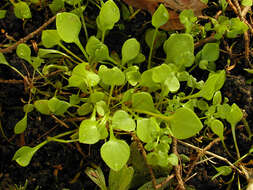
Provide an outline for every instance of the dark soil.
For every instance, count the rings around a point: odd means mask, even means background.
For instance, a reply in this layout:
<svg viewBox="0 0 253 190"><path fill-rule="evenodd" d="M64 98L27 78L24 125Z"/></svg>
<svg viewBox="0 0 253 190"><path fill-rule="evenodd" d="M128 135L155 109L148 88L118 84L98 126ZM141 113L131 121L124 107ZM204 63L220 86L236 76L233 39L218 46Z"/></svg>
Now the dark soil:
<svg viewBox="0 0 253 190"><path fill-rule="evenodd" d="M81 154L76 143L68 144L50 143L38 151L33 158L29 166L22 167L12 160L13 155L20 146L22 139L22 135L14 135L13 129L16 123L24 116L23 107L23 101L27 101L28 97L28 92L24 83L20 77L6 66L0 64L0 122L4 133L0 133L0 190L13 190L15 184L23 185L27 179L29 183L27 190L33 190L37 187L42 190L60 190L67 188L72 190L93 189L99 189L87 176L84 172L85 168L92 163L101 166L106 176L109 170L104 164L100 157L99 149L101 145L81 146L81 150L85 155ZM244 110L245 117L252 131L253 121L252 117L253 113L252 96L253 90L252 85L245 83L251 76L244 71L245 66L244 59L240 59L239 62L233 70L228 73L227 79L221 92L230 99L230 103L235 103ZM8 43L7 34L17 40L27 35L36 29L44 23L52 16L50 12L47 8L37 9L33 9L33 18L25 22L15 17L11 5L5 19L0 19L0 29L2 32L0 35L0 45ZM135 37L144 45L144 31L151 25L147 24L151 17L147 12L142 12L129 22L125 21L125 30L121 30L117 28L111 32L105 42L111 51L119 52L123 43L129 36ZM33 146L45 139L47 135L53 136L65 130L49 116L44 116L34 111L28 118L28 128L25 133L25 144ZM217 173L210 163L205 162L196 166L192 174L197 174L186 184L198 190L225 189L224 181L229 181L229 177L223 179L217 178L212 181L211 178ZM252 140L247 138L248 134L244 127L240 127L236 130L238 145L242 155L246 154L252 145ZM11 53L5 54L6 60L24 74L31 70L30 66L16 56L15 51ZM210 151L230 159L220 143L213 146ZM179 145L179 153L187 153L194 158L197 154L194 150ZM219 68L224 68L227 62L228 54L221 53L219 61ZM239 38L235 40L239 49L237 53L242 53L244 50L244 41ZM229 132L226 142L234 152L231 154L236 155L234 150L232 136ZM211 141L204 139L202 145L198 142L190 142L198 146L203 147ZM32 44L32 40L38 43L40 42L40 35L38 35L26 43ZM213 13L217 10L211 5L210 9L204 11ZM96 17L94 11L88 9L91 18ZM233 184L230 189L237 189L237 185ZM214 161L225 165L227 164L215 159ZM245 186L246 180L242 178L243 185ZM144 47L143 52L149 50ZM187 167L182 169L187 171ZM92 28L89 32L93 33Z"/></svg>

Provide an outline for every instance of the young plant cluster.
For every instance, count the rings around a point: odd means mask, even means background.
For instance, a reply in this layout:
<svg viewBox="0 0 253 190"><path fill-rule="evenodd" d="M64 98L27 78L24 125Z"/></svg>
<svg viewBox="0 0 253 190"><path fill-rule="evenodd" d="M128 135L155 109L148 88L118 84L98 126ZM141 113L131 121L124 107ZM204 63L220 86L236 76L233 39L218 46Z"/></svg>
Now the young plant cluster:
<svg viewBox="0 0 253 190"><path fill-rule="evenodd" d="M24 167L29 164L34 154L42 147L53 141L65 143L77 142L89 145L102 143L100 150L101 157L110 169L109 182L109 189L128 189L138 170L137 158L138 144L143 145L146 156L145 160L151 167L168 168L178 165L180 157L171 151L173 138L178 139L186 139L200 135L205 135L205 131L211 131L220 138L226 151L230 154L224 142L225 121L230 124L237 155L237 160L241 158L235 135L235 128L243 116L242 112L236 104L230 105L228 99L223 97L220 90L226 79L226 70L217 70L215 63L219 57L219 41L223 36L234 38L246 31L249 27L236 18L230 19L224 16L219 16L217 20L213 18L204 27L196 24L197 19L191 10L185 10L180 15L180 21L185 27L185 32L171 34L168 38L166 32L158 30L160 27L169 21L169 13L162 3L153 15L151 24L154 28L147 30L145 38L150 51L147 57L142 53L142 45L136 38L130 37L124 43L121 49L121 55L112 56L108 47L104 42L107 35L114 27L120 19L120 11L114 0L109 0L98 4L100 11L96 19L97 35L89 36L82 13L87 5L81 6L82 1L75 1L65 0L65 2L79 6L75 11L56 13L56 29L42 30L41 45L37 55L33 57L30 48L26 43L19 44L16 50L16 54L30 64L34 69L31 80L27 81L30 85L29 99L24 107L24 116L13 129L16 134L24 133L29 125L27 121L29 113L36 111L44 115L66 118L84 117L81 123L74 122L72 129L45 140L34 147L24 146L17 150L13 158L18 164ZM196 53L194 47L194 36L204 35L209 31L215 32L216 42L207 43ZM86 173L102 190L107 189L103 174L100 168L87 168ZM19 18L31 18L27 2L20 1L14 4L15 15ZM198 67L209 72L206 81L198 80L190 73ZM166 56L161 64L155 63L153 57L161 45ZM54 0L50 5L51 11L56 12L64 8L64 0ZM233 171L229 165L216 168L218 175L228 175ZM8 66L27 80L23 74L7 62L4 55L0 52L0 63ZM80 54L76 54L68 48L66 44L76 45L80 50ZM50 74L56 71L60 72L59 77L56 81L50 78ZM43 91L37 83L40 79L48 89ZM82 26L86 39L79 39ZM146 189L150 182L144 185L139 189ZM126 135L131 136L131 140L127 140ZM61 92L68 92L67 95L63 96ZM99 178L93 176L94 171ZM129 162L133 167L127 167ZM37 3L36 0L29 3Z"/></svg>

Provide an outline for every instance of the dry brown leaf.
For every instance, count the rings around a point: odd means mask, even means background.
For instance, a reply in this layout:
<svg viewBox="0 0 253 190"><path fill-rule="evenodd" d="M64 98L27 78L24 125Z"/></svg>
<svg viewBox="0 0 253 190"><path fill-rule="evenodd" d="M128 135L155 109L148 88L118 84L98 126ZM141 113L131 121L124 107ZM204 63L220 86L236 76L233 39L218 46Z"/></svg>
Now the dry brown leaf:
<svg viewBox="0 0 253 190"><path fill-rule="evenodd" d="M158 5L158 3L163 3L168 9L170 16L169 22L160 28L167 30L180 30L184 28L182 24L180 23L179 18L179 14L182 10L187 9L192 9L194 12L196 16L200 16L203 9L207 7L207 5L202 2L200 1L202 0L122 0L129 5L138 8L148 10L152 15L156 9Z"/></svg>

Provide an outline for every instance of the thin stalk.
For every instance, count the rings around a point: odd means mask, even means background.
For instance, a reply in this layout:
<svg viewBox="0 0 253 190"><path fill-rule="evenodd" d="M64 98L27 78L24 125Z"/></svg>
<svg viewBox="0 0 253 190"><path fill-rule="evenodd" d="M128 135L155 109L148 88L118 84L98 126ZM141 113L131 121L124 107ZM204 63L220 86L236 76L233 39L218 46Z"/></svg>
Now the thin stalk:
<svg viewBox="0 0 253 190"><path fill-rule="evenodd" d="M76 42L76 44L82 52L86 59L88 60L88 54L87 54L79 40Z"/></svg>
<svg viewBox="0 0 253 190"><path fill-rule="evenodd" d="M173 114L172 116L167 116L160 114L158 114L151 112L143 110L134 109L132 110L138 113L142 113L145 114L158 118L168 121L169 121L173 118Z"/></svg>
<svg viewBox="0 0 253 190"><path fill-rule="evenodd" d="M111 101L114 87L114 85L112 85L110 91L108 101L108 106L109 106Z"/></svg>
<svg viewBox="0 0 253 190"><path fill-rule="evenodd" d="M102 31L102 35L101 42L104 43L105 35L106 31Z"/></svg>
<svg viewBox="0 0 253 190"><path fill-rule="evenodd" d="M71 51L65 47L62 43L59 43L59 46L63 49L69 54L73 56L75 58L81 62L86 62L83 60Z"/></svg>
<svg viewBox="0 0 253 190"><path fill-rule="evenodd" d="M222 141L221 139L223 147L227 153L232 159L233 157L229 151L223 139Z"/></svg>
<svg viewBox="0 0 253 190"><path fill-rule="evenodd" d="M88 33L85 21L82 10L81 9L81 4L79 0L78 2L79 9L80 11L81 19L83 27L85 33L86 41L88 41ZM88 1L87 2L85 6L86 9L88 2Z"/></svg>
<svg viewBox="0 0 253 190"><path fill-rule="evenodd" d="M151 62L153 51L154 44L158 30L158 28L155 28L155 31L153 35L152 43L150 49L148 61L148 69L152 68L151 67Z"/></svg>
<svg viewBox="0 0 253 190"><path fill-rule="evenodd" d="M79 139L75 139L69 140L59 139L52 137L51 137L46 138L50 141L53 141L63 143L70 143L79 141Z"/></svg>
<svg viewBox="0 0 253 190"><path fill-rule="evenodd" d="M234 142L237 155L238 160L240 158L240 154L237 142L236 138L235 129L236 126L232 126L232 134Z"/></svg>

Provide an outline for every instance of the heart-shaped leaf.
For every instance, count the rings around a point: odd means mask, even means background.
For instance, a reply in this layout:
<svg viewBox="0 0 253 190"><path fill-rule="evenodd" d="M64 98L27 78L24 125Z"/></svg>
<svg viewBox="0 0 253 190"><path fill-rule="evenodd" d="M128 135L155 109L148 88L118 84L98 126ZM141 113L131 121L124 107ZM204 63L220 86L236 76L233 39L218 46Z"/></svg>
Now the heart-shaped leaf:
<svg viewBox="0 0 253 190"><path fill-rule="evenodd" d="M103 144L100 150L101 156L105 163L112 169L116 171L118 171L122 169L127 162L129 158L130 154L130 149L128 145L125 141L116 139L110 139L109 141Z"/></svg>
<svg viewBox="0 0 253 190"><path fill-rule="evenodd" d="M42 33L42 38L41 38L43 46L45 46L47 48L52 48L54 46L59 44L61 39L57 31L58 30L43 30Z"/></svg>
<svg viewBox="0 0 253 190"><path fill-rule="evenodd" d="M180 108L176 110L169 122L172 135L178 139L185 139L193 136L197 134L203 127L203 126L200 120L195 113L191 110L187 108Z"/></svg>

